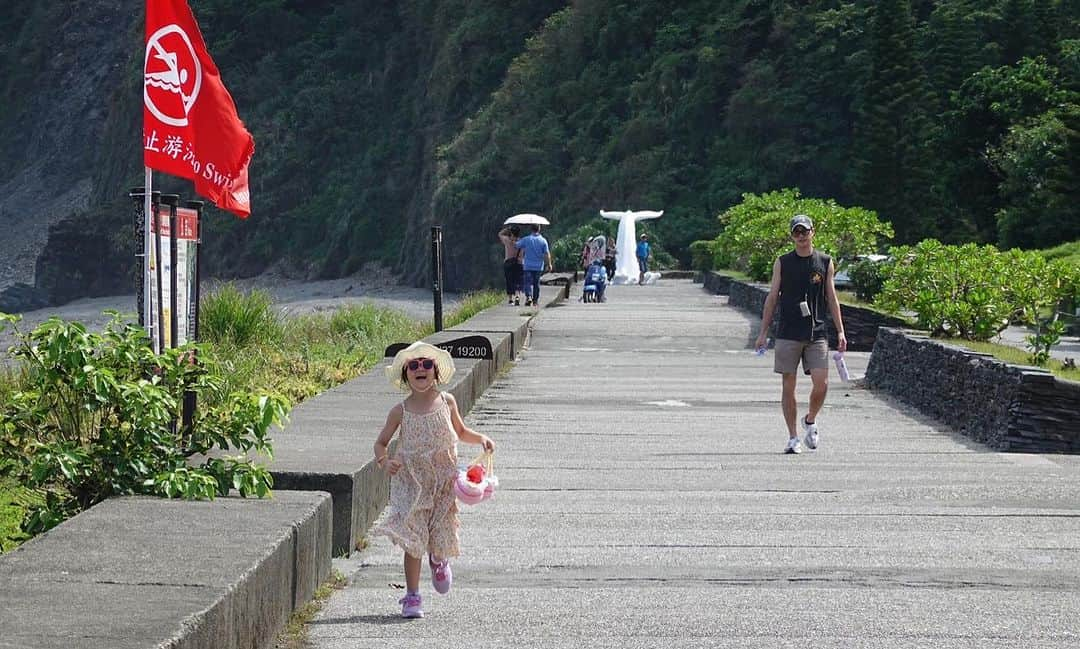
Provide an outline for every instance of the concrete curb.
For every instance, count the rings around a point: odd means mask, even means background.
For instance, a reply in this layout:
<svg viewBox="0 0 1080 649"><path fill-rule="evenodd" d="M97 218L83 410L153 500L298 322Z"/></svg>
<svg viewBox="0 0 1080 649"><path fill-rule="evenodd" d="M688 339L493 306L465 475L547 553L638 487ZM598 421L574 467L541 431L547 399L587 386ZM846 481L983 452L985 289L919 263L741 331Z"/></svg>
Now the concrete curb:
<svg viewBox="0 0 1080 649"><path fill-rule="evenodd" d="M51 649L78 647L171 647L180 649L269 647L294 610L311 599L316 588L329 577L331 516L329 495L309 492L277 494L273 499L220 498L214 501L187 501L142 497L114 498L93 507L0 558L0 626L3 630L0 646Z"/></svg>
<svg viewBox="0 0 1080 649"><path fill-rule="evenodd" d="M386 413L405 396L393 388L384 376L382 362L370 372L305 401L293 410L288 425L274 433L274 460L270 467L274 480L274 490L328 491L333 499L333 556L348 555L359 545L388 502L390 477L375 465L371 456L371 446L385 422ZM463 415L470 411L477 398L491 385L500 370L512 361L524 346L530 321L540 310L566 299L569 294L569 278L559 277L557 283L541 286L540 308L502 305L489 308L458 325L424 338L427 342L438 343L469 335L483 335L492 342L494 360L455 359L456 371L452 380L444 389L453 394Z"/></svg>

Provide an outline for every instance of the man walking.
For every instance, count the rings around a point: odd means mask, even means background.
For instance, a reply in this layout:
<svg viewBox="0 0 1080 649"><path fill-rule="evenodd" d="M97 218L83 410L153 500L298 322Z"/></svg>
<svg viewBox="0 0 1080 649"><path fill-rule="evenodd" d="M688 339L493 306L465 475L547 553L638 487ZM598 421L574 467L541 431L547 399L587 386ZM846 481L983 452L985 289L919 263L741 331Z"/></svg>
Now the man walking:
<svg viewBox="0 0 1080 649"><path fill-rule="evenodd" d="M847 346L838 298L834 286L835 268L831 257L813 249L814 228L811 218L801 214L791 218L790 231L796 249L781 256L774 262L770 290L763 309L761 330L756 342L756 349L764 349L778 300L780 309L774 352L774 371L782 375L782 410L788 430L789 439L784 452L794 454L802 450L796 429L797 407L795 392L798 366L801 360L804 373L811 375L812 385L808 412L801 420L805 445L811 449L818 448L819 439L816 418L825 400L828 384L828 354L825 313L827 307L837 331L839 351L844 352Z"/></svg>
<svg viewBox="0 0 1080 649"><path fill-rule="evenodd" d="M524 286L526 297L526 306L536 305L538 301L540 292L540 277L546 268L553 269L553 265L548 242L540 233L540 225L533 224L529 235L518 240L515 244L516 248L524 252L523 264Z"/></svg>

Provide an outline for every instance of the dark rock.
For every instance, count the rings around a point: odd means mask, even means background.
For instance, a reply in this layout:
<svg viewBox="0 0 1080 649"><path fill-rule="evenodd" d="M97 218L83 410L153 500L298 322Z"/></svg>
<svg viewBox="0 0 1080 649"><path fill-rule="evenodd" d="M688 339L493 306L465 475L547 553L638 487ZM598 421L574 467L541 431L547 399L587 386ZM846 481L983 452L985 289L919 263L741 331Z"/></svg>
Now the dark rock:
<svg viewBox="0 0 1080 649"><path fill-rule="evenodd" d="M34 287L24 283L16 283L0 292L0 312L11 313L21 313L36 310L50 306L47 294Z"/></svg>

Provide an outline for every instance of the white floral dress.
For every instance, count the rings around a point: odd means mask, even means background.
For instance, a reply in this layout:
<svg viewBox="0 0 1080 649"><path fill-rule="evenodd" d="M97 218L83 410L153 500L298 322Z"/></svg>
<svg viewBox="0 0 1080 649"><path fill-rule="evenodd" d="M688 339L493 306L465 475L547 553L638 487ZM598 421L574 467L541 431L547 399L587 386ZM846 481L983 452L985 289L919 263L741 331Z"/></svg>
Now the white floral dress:
<svg viewBox="0 0 1080 649"><path fill-rule="evenodd" d="M399 429L399 441L394 457L404 465L391 480L389 507L382 523L376 528L375 533L387 536L410 556L421 557L427 552L441 560L459 556L458 511L453 486L458 471L456 443L457 439L452 427L449 404L442 393L440 406L428 413L411 413L402 402L402 419Z"/></svg>

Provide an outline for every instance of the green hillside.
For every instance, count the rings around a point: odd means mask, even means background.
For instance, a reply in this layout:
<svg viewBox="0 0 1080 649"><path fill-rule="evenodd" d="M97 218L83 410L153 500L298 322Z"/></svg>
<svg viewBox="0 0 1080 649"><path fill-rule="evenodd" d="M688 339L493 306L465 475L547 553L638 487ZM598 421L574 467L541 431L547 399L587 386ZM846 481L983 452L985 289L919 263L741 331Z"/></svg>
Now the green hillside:
<svg viewBox="0 0 1080 649"><path fill-rule="evenodd" d="M513 212L539 212L551 217L553 238L591 221L603 209L665 209L665 216L649 226L660 245L688 263L688 243L718 233L717 215L747 193L797 186L803 194L870 208L894 225L899 243L928 237L1044 248L1080 238L1080 98L1080 4L1055 0L798 2L750 0L531 1L191 0L209 47L257 144L250 175L254 211L248 222L215 212L206 238L207 271L223 276L252 274L282 259L313 277L353 273L369 260L389 264L417 283L427 277L427 228L436 223L445 227L448 286L471 287L495 281L498 271L497 225ZM94 148L95 211L74 215L45 252L39 281L70 284L70 266L114 258L118 276L130 262L130 210L121 197L126 187L142 184L137 142L142 15L129 15L111 34L130 43L125 59L112 61L122 81L101 102L106 112L100 138L79 145ZM69 6L13 0L0 25L13 38L0 45L0 180L14 176L23 165L40 85L34 66L50 66L49 34Z"/></svg>

